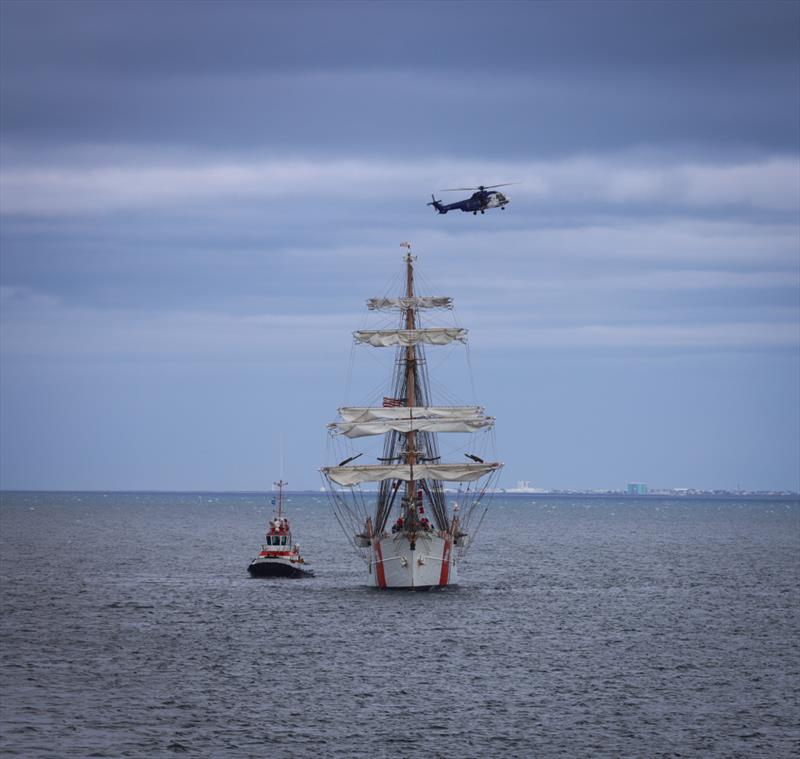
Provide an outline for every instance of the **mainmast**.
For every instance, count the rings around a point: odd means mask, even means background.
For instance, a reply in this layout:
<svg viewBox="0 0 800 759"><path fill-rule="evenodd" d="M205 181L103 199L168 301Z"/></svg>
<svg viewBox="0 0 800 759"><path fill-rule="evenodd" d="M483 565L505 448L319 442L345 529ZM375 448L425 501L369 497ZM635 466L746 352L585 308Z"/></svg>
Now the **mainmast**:
<svg viewBox="0 0 800 759"><path fill-rule="evenodd" d="M414 302L414 281L413 258L410 244L406 242L401 245L408 250L405 257L406 267L406 296L408 304L405 315L405 329L410 330L416 330ZM406 395L405 402L406 408L411 409L415 407L416 403L415 371L416 357L414 344L408 344L405 350L405 373ZM406 484L406 496L409 510L415 502L415 482L413 478L413 468L416 461L416 432L411 428L406 434L406 463L410 466L411 478Z"/></svg>

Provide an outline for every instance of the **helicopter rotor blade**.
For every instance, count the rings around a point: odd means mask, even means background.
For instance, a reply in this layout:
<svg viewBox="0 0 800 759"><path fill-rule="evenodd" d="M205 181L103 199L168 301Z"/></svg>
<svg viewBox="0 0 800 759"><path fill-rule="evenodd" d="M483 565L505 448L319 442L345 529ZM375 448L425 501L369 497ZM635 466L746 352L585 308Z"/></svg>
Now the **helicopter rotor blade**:
<svg viewBox="0 0 800 759"><path fill-rule="evenodd" d="M439 190L443 192L448 191L482 191L494 188L511 185L520 184L520 182L512 182L510 183L504 183L486 186L482 185L476 187L450 188Z"/></svg>

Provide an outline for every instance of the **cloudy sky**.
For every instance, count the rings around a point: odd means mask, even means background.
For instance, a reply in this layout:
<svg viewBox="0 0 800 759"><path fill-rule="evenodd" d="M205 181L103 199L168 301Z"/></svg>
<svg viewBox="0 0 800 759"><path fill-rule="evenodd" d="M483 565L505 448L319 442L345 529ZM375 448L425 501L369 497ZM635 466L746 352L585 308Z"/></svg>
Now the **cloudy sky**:
<svg viewBox="0 0 800 759"><path fill-rule="evenodd" d="M473 386L462 372L441 368L459 400L481 402L495 418L502 487L523 479L546 488L622 488L631 480L657 487L799 489L800 434L800 4L793 2L492 2L1 2L2 170L2 354L0 480L3 488L261 490L277 478L280 438L290 486L319 488L318 466L326 464L326 426L342 403L369 400L388 361L353 349L351 331L365 325L365 298L386 294L398 280L403 240L412 242L428 293L454 296L459 323L469 328ZM506 211L438 216L424 204L440 188L514 182Z"/></svg>

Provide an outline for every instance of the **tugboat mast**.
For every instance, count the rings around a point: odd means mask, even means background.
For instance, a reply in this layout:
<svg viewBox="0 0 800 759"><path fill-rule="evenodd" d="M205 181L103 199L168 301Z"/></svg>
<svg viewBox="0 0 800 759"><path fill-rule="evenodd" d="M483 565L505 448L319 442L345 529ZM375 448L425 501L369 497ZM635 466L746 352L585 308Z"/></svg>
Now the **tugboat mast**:
<svg viewBox="0 0 800 759"><path fill-rule="evenodd" d="M282 520L283 512L283 488L289 484L281 479L273 484L278 488L277 511L277 518Z"/></svg>

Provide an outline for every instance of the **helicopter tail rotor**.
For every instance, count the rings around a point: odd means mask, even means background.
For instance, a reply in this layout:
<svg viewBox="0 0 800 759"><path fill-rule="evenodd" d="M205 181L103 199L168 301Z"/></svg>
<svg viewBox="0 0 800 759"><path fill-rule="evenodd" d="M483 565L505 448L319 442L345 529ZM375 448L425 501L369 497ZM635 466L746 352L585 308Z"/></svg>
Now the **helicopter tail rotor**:
<svg viewBox="0 0 800 759"><path fill-rule="evenodd" d="M434 195L432 193L432 202L426 204L430 206L433 206L436 211L441 214L447 214L447 209L442 205L441 201L436 200Z"/></svg>

